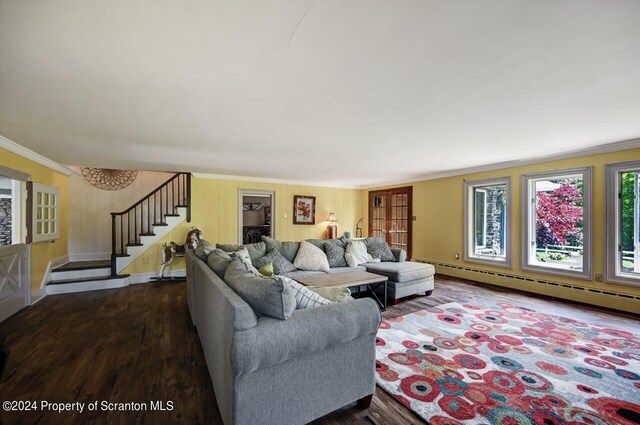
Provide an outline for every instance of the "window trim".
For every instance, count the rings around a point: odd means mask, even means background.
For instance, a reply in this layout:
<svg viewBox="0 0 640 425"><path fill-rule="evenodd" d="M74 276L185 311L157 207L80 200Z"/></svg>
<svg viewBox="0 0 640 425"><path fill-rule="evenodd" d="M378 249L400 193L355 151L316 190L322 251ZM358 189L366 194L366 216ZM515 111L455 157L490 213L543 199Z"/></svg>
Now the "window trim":
<svg viewBox="0 0 640 425"><path fill-rule="evenodd" d="M592 182L592 166L579 168L565 169L536 173L525 174L521 176L521 270L539 273L564 276L588 280L592 280ZM581 174L583 178L584 197L583 202L583 266L582 271L574 271L566 269L540 266L530 262L531 237L535 234L535 221L531 220L532 211L531 202L531 182L542 179L560 178L564 176L571 176Z"/></svg>
<svg viewBox="0 0 640 425"><path fill-rule="evenodd" d="M629 171L640 170L640 161L632 161L605 165L605 218L606 222L605 229L605 278L607 282L617 283L634 286L640 286L640 275L630 275L625 273L620 270L620 263L618 260L618 249L620 242L621 227L622 223L620 219L620 204L618 196L621 190L621 179L618 178L622 172Z"/></svg>
<svg viewBox="0 0 640 425"><path fill-rule="evenodd" d="M494 178L464 181L464 203L463 210L464 214L463 251L463 258L465 262L475 263L512 269L512 257L511 253L512 241L512 223L511 218L512 204L511 206L512 195L511 176L504 176ZM471 249L475 249L475 231L474 220L475 214L471 197L474 196L474 188L483 186L498 185L506 184L506 193L504 249L505 255L504 259L494 259L490 257L479 256L471 253Z"/></svg>

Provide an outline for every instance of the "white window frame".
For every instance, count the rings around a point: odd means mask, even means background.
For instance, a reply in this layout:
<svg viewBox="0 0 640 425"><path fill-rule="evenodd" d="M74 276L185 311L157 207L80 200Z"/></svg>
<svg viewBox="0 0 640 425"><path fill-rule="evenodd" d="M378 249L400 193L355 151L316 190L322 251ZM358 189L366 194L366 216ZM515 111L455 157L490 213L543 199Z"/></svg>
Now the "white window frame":
<svg viewBox="0 0 640 425"><path fill-rule="evenodd" d="M620 239L622 230L621 211L621 176L622 172L640 171L640 161L634 161L625 163L607 164L605 167L605 193L606 217L605 238L606 242L605 267L605 272L606 280L609 282L640 286L640 274L625 272L621 270L621 243ZM637 217L635 220L637 224Z"/></svg>
<svg viewBox="0 0 640 425"><path fill-rule="evenodd" d="M512 194L511 185L511 176L469 181L464 181L464 246L463 257L465 262L469 262L508 268L512 268L511 246L511 199ZM506 185L505 208L504 243L504 247L505 257L500 257L475 254L476 243L474 219L475 217L475 193L474 189L481 189L485 186ZM484 232L486 232L486 220ZM486 195L485 197L485 206L486 204Z"/></svg>
<svg viewBox="0 0 640 425"><path fill-rule="evenodd" d="M32 203L32 235L31 242L43 242L58 239L60 232L60 192L59 188L34 182L32 185L32 192L33 196ZM55 200L52 204L50 201L44 204L45 195L49 200L51 195L55 196ZM55 231L50 231L51 223L54 223ZM41 204L38 203L39 193L40 194ZM38 210L41 210L41 215L38 217ZM40 231L37 223L41 224ZM51 213L55 216L51 219Z"/></svg>
<svg viewBox="0 0 640 425"><path fill-rule="evenodd" d="M521 175L521 193L522 199L521 216L522 239L521 256L521 269L527 271L592 280L592 167L585 167ZM549 266L542 266L531 260L533 254L535 258L536 239L535 200L535 182L542 180L563 178L582 174L583 182L583 266L581 271Z"/></svg>

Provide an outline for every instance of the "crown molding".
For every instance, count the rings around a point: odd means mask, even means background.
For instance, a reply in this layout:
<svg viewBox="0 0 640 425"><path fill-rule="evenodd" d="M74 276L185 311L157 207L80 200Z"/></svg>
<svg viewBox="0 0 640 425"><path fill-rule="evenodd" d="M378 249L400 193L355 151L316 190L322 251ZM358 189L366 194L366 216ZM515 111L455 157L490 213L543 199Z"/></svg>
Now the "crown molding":
<svg viewBox="0 0 640 425"><path fill-rule="evenodd" d="M337 188L346 189L362 189L363 186L334 183L315 183L306 181L283 179L261 178L257 177L230 175L206 173L192 172L192 176L196 178L205 179L225 180L244 181L279 184L295 185L317 187Z"/></svg>
<svg viewBox="0 0 640 425"><path fill-rule="evenodd" d="M63 174L69 176L75 173L74 171L62 165L39 154L14 142L7 138L0 135L0 148L4 149L18 155Z"/></svg>
<svg viewBox="0 0 640 425"><path fill-rule="evenodd" d="M579 149L557 154L552 154L520 160L507 161L479 166L432 173L414 177L360 186L361 189L368 189L405 184L456 176L510 168L574 158L632 149L640 147L640 138L600 145L588 148Z"/></svg>

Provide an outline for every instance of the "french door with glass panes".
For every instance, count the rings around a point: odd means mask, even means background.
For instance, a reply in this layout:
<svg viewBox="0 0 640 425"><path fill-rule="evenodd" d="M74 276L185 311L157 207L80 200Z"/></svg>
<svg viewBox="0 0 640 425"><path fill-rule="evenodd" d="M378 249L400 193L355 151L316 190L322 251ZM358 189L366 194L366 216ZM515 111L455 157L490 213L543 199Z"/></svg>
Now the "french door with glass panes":
<svg viewBox="0 0 640 425"><path fill-rule="evenodd" d="M412 249L412 186L369 192L369 236L379 236L383 237L390 247L404 249L407 253L407 257L411 259Z"/></svg>

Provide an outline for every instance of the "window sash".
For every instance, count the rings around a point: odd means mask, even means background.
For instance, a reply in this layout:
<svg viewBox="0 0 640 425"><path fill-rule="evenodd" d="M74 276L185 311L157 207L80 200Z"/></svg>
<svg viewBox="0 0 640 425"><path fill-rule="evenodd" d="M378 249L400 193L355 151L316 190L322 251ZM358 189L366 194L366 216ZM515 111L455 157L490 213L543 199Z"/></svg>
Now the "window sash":
<svg viewBox="0 0 640 425"><path fill-rule="evenodd" d="M640 285L640 192L640 161L611 164L606 165L605 170L606 234L605 276L607 281L630 285ZM623 267L624 253L622 240L623 226L623 214L622 177L624 173L634 173L633 232L634 248L632 252L632 257L634 261L634 271L625 271Z"/></svg>
<svg viewBox="0 0 640 425"><path fill-rule="evenodd" d="M464 261L509 268L512 268L511 257L511 177L501 177L493 179L487 179L464 182ZM487 205L488 197L486 188L498 185L505 186L504 207L504 212L501 222L504 236L501 237L502 251L500 255L492 255L477 253L475 249L486 247L488 235ZM477 206L478 202L482 202L482 222L479 223ZM481 240L483 245L476 244ZM485 194L482 196L476 196L481 193Z"/></svg>
<svg viewBox="0 0 640 425"><path fill-rule="evenodd" d="M592 237L591 220L591 167L563 170L523 175L521 178L522 206L522 270L568 276L585 279L591 279L591 241ZM537 260L537 215L538 199L536 189L536 182L552 179L562 179L565 178L581 178L583 185L583 204L582 221L583 227L582 270L571 269L562 264L546 263Z"/></svg>

